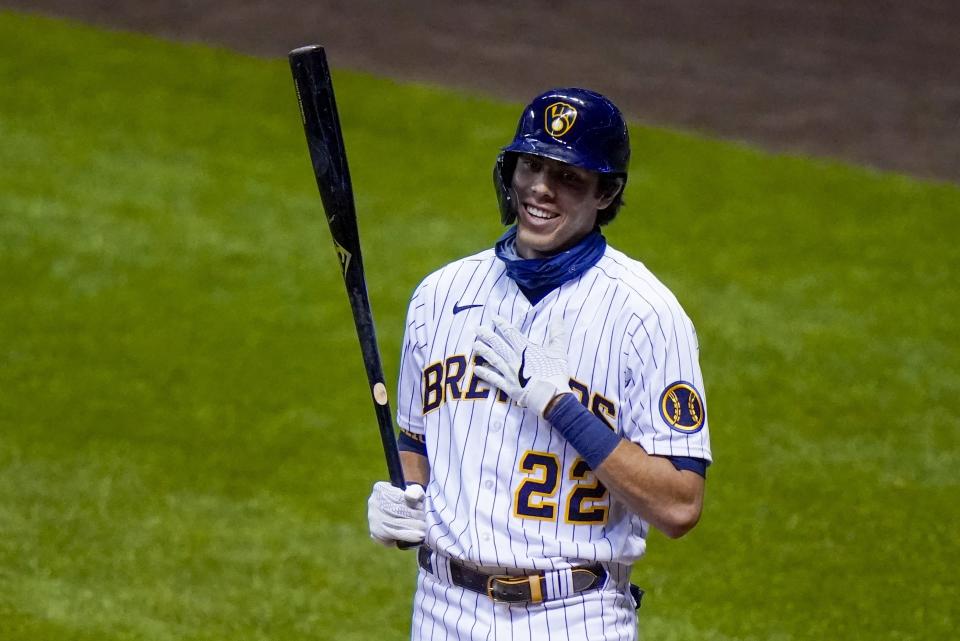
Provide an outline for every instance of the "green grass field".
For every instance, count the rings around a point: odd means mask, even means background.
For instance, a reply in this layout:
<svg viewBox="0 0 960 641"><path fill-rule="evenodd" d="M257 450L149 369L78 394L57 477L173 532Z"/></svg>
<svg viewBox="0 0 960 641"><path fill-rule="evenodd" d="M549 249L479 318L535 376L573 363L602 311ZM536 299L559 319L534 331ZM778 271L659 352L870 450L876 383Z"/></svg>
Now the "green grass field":
<svg viewBox="0 0 960 641"><path fill-rule="evenodd" d="M412 554L379 548L366 535L365 501L371 483L386 476L350 316L309 164L287 63L0 11L0 639L6 641L228 639L407 639L414 566ZM699 329L715 453L703 522L677 542L655 534L634 579L649 591L641 615L641 637L650 640L765 640L946 639L955 636L959 613L960 361L956 318L960 309L960 189L826 162L780 156L679 133L636 126L628 205L606 233L612 244L645 261L678 295ZM489 246L500 232L489 174L495 153L512 133L520 105L341 71L334 78L357 195L366 264L388 378L394 381L406 300L421 276L451 259Z"/></svg>

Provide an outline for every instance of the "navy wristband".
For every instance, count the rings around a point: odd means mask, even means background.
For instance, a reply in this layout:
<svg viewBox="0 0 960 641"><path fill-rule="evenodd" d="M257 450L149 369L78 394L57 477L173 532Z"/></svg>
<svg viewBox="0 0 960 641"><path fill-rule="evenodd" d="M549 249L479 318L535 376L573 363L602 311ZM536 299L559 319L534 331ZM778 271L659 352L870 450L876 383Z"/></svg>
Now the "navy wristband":
<svg viewBox="0 0 960 641"><path fill-rule="evenodd" d="M579 402L573 394L564 394L556 401L545 417L580 454L592 469L596 470L622 439L615 433L600 419L593 414Z"/></svg>

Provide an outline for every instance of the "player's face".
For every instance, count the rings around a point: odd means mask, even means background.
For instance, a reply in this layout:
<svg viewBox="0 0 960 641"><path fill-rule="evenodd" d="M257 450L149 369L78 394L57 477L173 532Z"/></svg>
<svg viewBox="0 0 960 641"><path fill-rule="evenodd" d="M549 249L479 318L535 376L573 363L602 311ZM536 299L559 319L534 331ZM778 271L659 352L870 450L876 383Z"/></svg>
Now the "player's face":
<svg viewBox="0 0 960 641"><path fill-rule="evenodd" d="M599 177L597 173L554 160L537 156L522 154L518 159L511 186L517 198L517 253L524 258L542 258L567 249L575 244L594 229L598 211L608 206L616 195L600 194L598 187Z"/></svg>

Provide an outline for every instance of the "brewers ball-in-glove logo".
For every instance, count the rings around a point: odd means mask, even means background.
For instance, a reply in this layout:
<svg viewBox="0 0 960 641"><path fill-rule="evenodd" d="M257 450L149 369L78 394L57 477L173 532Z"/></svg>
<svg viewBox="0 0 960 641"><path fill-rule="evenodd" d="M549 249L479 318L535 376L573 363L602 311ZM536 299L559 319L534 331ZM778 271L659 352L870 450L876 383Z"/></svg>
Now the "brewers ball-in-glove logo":
<svg viewBox="0 0 960 641"><path fill-rule="evenodd" d="M672 429L686 433L694 433L700 430L704 425L705 411L701 397L695 388L690 384L682 381L678 381L668 386L661 395L659 404L662 417Z"/></svg>
<svg viewBox="0 0 960 641"><path fill-rule="evenodd" d="M548 106L544 112L545 122L545 128L548 134L553 137L558 138L564 135L571 129L577 117L577 110L572 106L563 102L557 102Z"/></svg>

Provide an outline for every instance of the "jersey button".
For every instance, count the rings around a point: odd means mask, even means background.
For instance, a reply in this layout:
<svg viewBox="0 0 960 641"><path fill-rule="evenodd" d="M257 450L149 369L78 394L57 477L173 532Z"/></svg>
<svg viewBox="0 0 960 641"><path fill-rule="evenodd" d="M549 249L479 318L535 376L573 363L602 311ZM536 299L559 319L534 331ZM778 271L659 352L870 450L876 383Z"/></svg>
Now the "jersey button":
<svg viewBox="0 0 960 641"><path fill-rule="evenodd" d="M488 480L483 483L484 487L488 490L492 489L494 487L494 483L492 480Z"/></svg>
<svg viewBox="0 0 960 641"><path fill-rule="evenodd" d="M491 426L491 431L496 432L500 431L503 427L503 423L498 421L494 422Z"/></svg>

